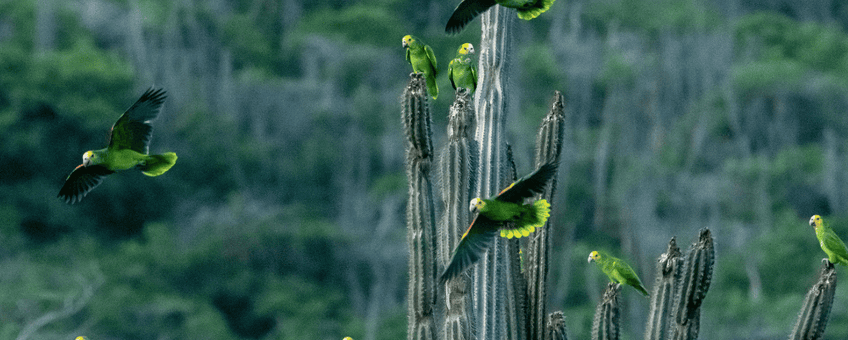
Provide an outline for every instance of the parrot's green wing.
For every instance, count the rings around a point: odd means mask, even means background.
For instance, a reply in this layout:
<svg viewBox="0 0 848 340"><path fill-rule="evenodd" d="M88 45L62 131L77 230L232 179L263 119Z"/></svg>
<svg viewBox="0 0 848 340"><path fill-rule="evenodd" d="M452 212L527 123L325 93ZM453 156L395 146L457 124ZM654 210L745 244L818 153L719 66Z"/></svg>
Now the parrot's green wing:
<svg viewBox="0 0 848 340"><path fill-rule="evenodd" d="M552 162L543 165L535 171L513 183L498 194L495 199L506 202L518 203L523 200L543 191L548 181L552 178L555 173L557 168L557 164Z"/></svg>
<svg viewBox="0 0 848 340"><path fill-rule="evenodd" d="M527 6L523 6L520 8L516 8L518 17L524 20L530 20L535 18L546 11L551 7L555 0L537 0L531 4Z"/></svg>
<svg viewBox="0 0 848 340"><path fill-rule="evenodd" d="M103 177L115 172L103 166L99 165L95 165L85 166L81 164L75 168L67 178L63 186L59 192L58 197L64 199L67 203L72 204L82 199L85 195L102 182Z"/></svg>
<svg viewBox="0 0 848 340"><path fill-rule="evenodd" d="M468 58L464 56L460 56L450 61L449 66L449 77L452 86L455 90L459 87L467 88L471 94L475 91L477 83L476 72L475 68Z"/></svg>
<svg viewBox="0 0 848 340"><path fill-rule="evenodd" d="M457 62L458 64L458 59L454 59L449 62L448 75L448 77L454 90L457 88L456 83L454 80L455 75L454 74L454 67L455 69Z"/></svg>
<svg viewBox="0 0 848 340"><path fill-rule="evenodd" d="M645 288L635 272L628 264L624 262L619 259L614 259L613 266L613 276L615 276L619 282L629 285L633 287L647 297L649 294Z"/></svg>
<svg viewBox="0 0 848 340"><path fill-rule="evenodd" d="M492 220L482 215L478 215L468 229L461 239L454 252L451 261L440 277L440 284L444 284L448 280L453 278L459 275L483 256L490 245L494 240L501 223Z"/></svg>
<svg viewBox="0 0 848 340"><path fill-rule="evenodd" d="M480 14L492 6L496 4L496 0L464 0L456 7L452 15L448 21L445 30L446 33L452 34L460 32L464 27L467 24Z"/></svg>
<svg viewBox="0 0 848 340"><path fill-rule="evenodd" d="M824 248L838 257L841 262L845 265L848 265L848 250L843 242L830 227L825 226L821 228L825 228L821 234L821 238L820 240Z"/></svg>
<svg viewBox="0 0 848 340"><path fill-rule="evenodd" d="M148 154L148 147L152 132L152 125L149 123L156 118L166 97L164 90L151 88L146 91L116 122L112 127L108 147L110 150L117 149L129 149L144 154Z"/></svg>
<svg viewBox="0 0 848 340"><path fill-rule="evenodd" d="M436 77L438 73L437 68L437 60L432 49L429 45L424 45L424 50L426 54L427 59L429 60L432 67L432 77L434 78Z"/></svg>

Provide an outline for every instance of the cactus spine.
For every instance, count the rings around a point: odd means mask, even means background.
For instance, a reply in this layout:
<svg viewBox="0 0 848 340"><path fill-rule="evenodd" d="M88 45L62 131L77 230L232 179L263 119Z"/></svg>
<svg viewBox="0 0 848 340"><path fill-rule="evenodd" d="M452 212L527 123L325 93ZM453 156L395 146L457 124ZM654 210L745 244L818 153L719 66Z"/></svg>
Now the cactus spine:
<svg viewBox="0 0 848 340"><path fill-rule="evenodd" d="M667 252L661 255L657 262L657 275L651 296L651 302L644 340L663 340L667 339L672 322L673 310L676 284L681 279L681 275L684 259L679 249L676 244L676 239L672 237L668 245Z"/></svg>
<svg viewBox="0 0 848 340"><path fill-rule="evenodd" d="M567 340L566 330L566 326L563 314L561 311L557 311L548 315L546 326L546 334L544 339L549 340Z"/></svg>
<svg viewBox="0 0 848 340"><path fill-rule="evenodd" d="M436 270L435 216L432 187L430 177L430 167L432 154L431 121L425 82L423 74L413 74L402 96L402 110L404 125L408 140L407 153L407 174L409 181L409 189L407 207L407 239L409 250L408 321L408 340L417 339L428 340L437 338L434 318Z"/></svg>
<svg viewBox="0 0 848 340"><path fill-rule="evenodd" d="M602 301L597 305L593 320L592 335L592 340L615 340L619 339L620 309L618 297L621 291L621 285L609 282L603 296Z"/></svg>
<svg viewBox="0 0 848 340"><path fill-rule="evenodd" d="M806 295L802 307L795 325L789 337L790 340L803 339L813 340L822 338L825 330L831 308L833 303L837 280L836 270L834 265L828 261L823 260L823 264L820 272L819 279L811 288Z"/></svg>
<svg viewBox="0 0 848 340"><path fill-rule="evenodd" d="M440 175L443 201L445 208L442 225L439 229L439 263L446 264L450 261L453 251L462 235L471 223L470 211L468 209L468 203L472 198L472 190L475 186L477 167L477 143L469 138L468 133L473 123L473 111L471 100L466 89L460 87L456 92L456 98L450 109L447 133L448 141L441 156L440 165ZM474 338L473 319L469 318L471 309L470 281L463 275L456 279L449 281L445 298L446 309L443 330L446 339L469 340Z"/></svg>

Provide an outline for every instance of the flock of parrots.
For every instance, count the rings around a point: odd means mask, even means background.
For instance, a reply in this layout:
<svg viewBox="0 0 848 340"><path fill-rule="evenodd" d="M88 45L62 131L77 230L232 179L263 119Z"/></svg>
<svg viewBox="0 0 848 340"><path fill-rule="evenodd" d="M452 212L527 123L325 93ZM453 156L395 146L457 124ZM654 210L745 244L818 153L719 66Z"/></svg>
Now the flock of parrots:
<svg viewBox="0 0 848 340"><path fill-rule="evenodd" d="M557 164L551 162L542 165L532 173L520 179L490 199L474 198L470 203L470 210L477 215L460 240L448 265L440 277L440 285L460 275L483 256L496 237L517 238L528 236L546 223L550 213L550 204L543 199L525 202L542 191L556 172ZM176 162L177 156L172 152L155 155L149 155L149 144L152 132L151 122L156 118L166 97L164 90L150 88L112 126L107 148L87 151L83 154L83 163L75 168L67 178L57 196L70 204L79 201L100 183L104 177L121 170L137 169L147 176L159 176L169 170ZM457 32L477 15L495 4L517 9L519 18L529 20L547 10L554 0L463 0L455 10L446 27L446 32ZM434 99L438 96L436 59L431 48L413 36L407 35L401 41L414 72L425 74L429 93ZM604 252L592 251L587 261L595 262L603 273L613 282L632 286L645 296L649 295L636 273L627 263ZM449 63L449 77L454 88L463 87L473 93L477 84L476 70L469 56L475 52L473 46L467 42L458 49L456 57ZM819 215L813 215L809 223L814 229L821 246L831 263L848 266L848 252L844 243Z"/></svg>

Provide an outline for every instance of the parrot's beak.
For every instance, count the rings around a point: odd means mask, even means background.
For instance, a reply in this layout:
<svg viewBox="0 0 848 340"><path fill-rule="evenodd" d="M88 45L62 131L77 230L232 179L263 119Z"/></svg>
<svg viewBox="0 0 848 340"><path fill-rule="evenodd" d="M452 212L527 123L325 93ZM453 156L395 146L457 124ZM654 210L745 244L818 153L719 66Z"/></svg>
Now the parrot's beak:
<svg viewBox="0 0 848 340"><path fill-rule="evenodd" d="M809 225L815 227L815 216L813 216L809 221Z"/></svg>
<svg viewBox="0 0 848 340"><path fill-rule="evenodd" d="M402 47L404 48L408 48L409 46L406 41L402 41Z"/></svg>
<svg viewBox="0 0 848 340"><path fill-rule="evenodd" d="M593 259L590 255L587 260L587 263L589 263L593 262Z"/></svg>

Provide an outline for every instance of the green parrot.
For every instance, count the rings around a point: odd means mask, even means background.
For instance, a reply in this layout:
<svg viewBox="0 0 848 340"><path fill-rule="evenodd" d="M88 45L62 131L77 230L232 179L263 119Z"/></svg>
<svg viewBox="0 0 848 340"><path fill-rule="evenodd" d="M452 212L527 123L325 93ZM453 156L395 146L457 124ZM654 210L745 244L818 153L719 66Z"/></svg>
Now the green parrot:
<svg viewBox="0 0 848 340"><path fill-rule="evenodd" d="M529 20L533 19L549 9L555 0L463 0L455 9L446 26L445 31L450 34L457 33L463 29L465 25L471 21L478 15L496 4L506 7L517 9L517 14L520 19Z"/></svg>
<svg viewBox="0 0 848 340"><path fill-rule="evenodd" d="M426 45L417 38L410 35L405 35L402 40L402 45L406 50L406 59L412 66L414 72L419 73L423 73L426 79L427 87L429 94L436 100L439 90L436 82L437 70L437 61L433 51L430 46Z"/></svg>
<svg viewBox="0 0 848 340"><path fill-rule="evenodd" d="M814 227L817 239L819 240L821 247L827 255L830 262L834 264L840 264L848 266L848 252L844 243L836 234L831 227L824 222L820 215L813 215L810 219L809 224Z"/></svg>
<svg viewBox="0 0 848 340"><path fill-rule="evenodd" d="M472 60L467 56L470 54L474 54L473 44L465 43L458 49L456 57L449 62L449 71L448 76L455 91L459 87L465 88L469 90L469 94L473 94L476 88L477 82L477 72Z"/></svg>
<svg viewBox="0 0 848 340"><path fill-rule="evenodd" d="M528 204L523 204L524 200L530 198L535 194L543 191L546 185L556 172L557 163L546 163L530 174L513 183L491 199L473 198L470 203L470 210L478 214L460 240L454 252L450 263L441 276L440 280L442 284L460 274L474 263L484 254L496 235L507 238L528 236L538 228L543 227L550 215L550 205L546 200L540 199Z"/></svg>
<svg viewBox="0 0 848 340"><path fill-rule="evenodd" d="M597 251L592 251L589 256L588 261L590 263L594 261L599 267L608 277L611 281L620 284L626 284L633 287L647 297L649 294L633 269L626 263L620 259L613 257L606 253Z"/></svg>
<svg viewBox="0 0 848 340"><path fill-rule="evenodd" d="M93 189L100 184L104 176L123 170L134 168L141 170L143 174L150 176L157 176L166 172L175 164L177 157L175 153L169 152L159 155L149 155L148 152L152 129L151 121L156 118L166 97L165 91L151 88L144 93L112 126L108 145L105 149L87 151L83 155L83 163L75 168L67 178L63 186L60 190L58 196L71 204L79 201Z"/></svg>

